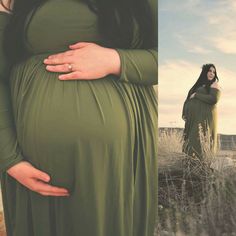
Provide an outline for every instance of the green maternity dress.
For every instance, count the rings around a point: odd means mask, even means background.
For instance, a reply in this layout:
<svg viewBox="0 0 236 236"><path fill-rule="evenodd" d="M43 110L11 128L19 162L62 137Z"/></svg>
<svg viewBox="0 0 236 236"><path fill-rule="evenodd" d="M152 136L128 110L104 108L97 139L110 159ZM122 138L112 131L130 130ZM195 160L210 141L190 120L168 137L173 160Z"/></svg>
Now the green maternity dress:
<svg viewBox="0 0 236 236"><path fill-rule="evenodd" d="M68 50L68 45L82 41L102 43L103 38L99 34L97 24L97 17L84 2L72 0L51 0L44 3L28 21L29 25L25 33L25 44L32 55L22 62L15 65L10 69L4 60L2 42L4 29L10 17L7 13L0 13L0 38L1 42L0 57L0 159L1 182L5 220L8 236L153 236L156 217L157 200L157 98L153 85L157 84L157 52L155 48L147 50L135 49L117 49L121 59L121 76L110 75L96 80L84 80L62 81L58 79L59 73L48 72L45 68L43 61L48 55ZM69 197L44 196L30 190L22 185L6 173L6 169L23 160L29 161L33 166L47 173L51 176L50 184L68 189L70 193ZM153 14L156 14L156 1L152 1ZM138 43L137 33L133 40L134 46Z"/></svg>
<svg viewBox="0 0 236 236"><path fill-rule="evenodd" d="M217 148L217 107L216 105L220 97L220 90L215 88L210 88L209 94L206 88L204 86L197 88L194 98L186 99L183 109L183 117L185 121L185 125L183 139L184 137L183 152L191 156L195 155L201 159L204 153L202 149L201 142L205 143L206 147L213 153L215 153Z"/></svg>

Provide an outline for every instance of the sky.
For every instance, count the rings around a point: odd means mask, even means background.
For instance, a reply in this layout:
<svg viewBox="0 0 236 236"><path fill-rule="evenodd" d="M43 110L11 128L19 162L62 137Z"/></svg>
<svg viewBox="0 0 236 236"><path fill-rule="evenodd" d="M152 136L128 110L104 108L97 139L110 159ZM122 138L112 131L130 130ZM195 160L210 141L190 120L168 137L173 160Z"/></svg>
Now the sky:
<svg viewBox="0 0 236 236"><path fill-rule="evenodd" d="M184 127L184 123L181 118L182 110L182 106L186 97L187 93L199 76L203 64L208 63L213 63L216 67L222 93L221 98L218 104L218 132L222 134L236 134L236 22L236 0L159 0L159 30L159 86L158 90L159 96L159 127Z"/></svg>

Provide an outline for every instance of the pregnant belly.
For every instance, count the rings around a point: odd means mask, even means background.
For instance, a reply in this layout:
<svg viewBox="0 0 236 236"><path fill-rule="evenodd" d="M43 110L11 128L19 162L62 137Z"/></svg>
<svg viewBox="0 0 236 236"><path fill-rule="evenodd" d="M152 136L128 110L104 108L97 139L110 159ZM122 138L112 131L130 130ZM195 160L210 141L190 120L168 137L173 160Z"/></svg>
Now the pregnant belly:
<svg viewBox="0 0 236 236"><path fill-rule="evenodd" d="M52 171L52 168L58 170L57 172L65 172L67 176L75 162L74 157L84 149L93 149L97 146L105 148L121 142L128 138L128 132L130 128L129 114L121 91L117 86L112 78L106 78L90 81L77 80L75 81L61 81L57 79L58 74L47 72L43 63L41 57L35 57L22 64L16 66L12 71L10 80L11 84L12 100L18 138L19 143L26 158L35 165L45 170Z"/></svg>

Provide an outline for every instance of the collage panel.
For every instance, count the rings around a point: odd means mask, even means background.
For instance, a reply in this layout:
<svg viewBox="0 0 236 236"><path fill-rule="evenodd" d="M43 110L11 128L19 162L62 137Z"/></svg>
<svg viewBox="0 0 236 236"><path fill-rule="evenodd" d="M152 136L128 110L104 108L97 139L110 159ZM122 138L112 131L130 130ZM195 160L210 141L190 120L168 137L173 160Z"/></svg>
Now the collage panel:
<svg viewBox="0 0 236 236"><path fill-rule="evenodd" d="M158 120L159 126L158 151L159 179L158 211L159 215L158 230L160 235L180 235L186 236L205 235L209 236L234 235L236 230L236 213L235 209L236 201L236 128L235 124L236 116L235 81L236 71L235 67L236 29L234 21L236 13L235 1L186 0L182 1L159 0L159 68L159 116Z"/></svg>
<svg viewBox="0 0 236 236"><path fill-rule="evenodd" d="M0 221L0 236L152 236L157 234L158 208L158 162L157 158L158 118L158 17L157 0L0 0Z"/></svg>

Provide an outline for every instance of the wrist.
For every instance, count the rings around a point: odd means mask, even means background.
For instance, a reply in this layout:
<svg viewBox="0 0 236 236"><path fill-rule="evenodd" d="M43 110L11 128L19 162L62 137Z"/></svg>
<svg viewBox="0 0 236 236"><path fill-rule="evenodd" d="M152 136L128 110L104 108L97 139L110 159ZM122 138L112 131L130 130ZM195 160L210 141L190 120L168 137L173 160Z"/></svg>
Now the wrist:
<svg viewBox="0 0 236 236"><path fill-rule="evenodd" d="M119 76L121 72L121 62L120 57L118 53L115 49L107 49L109 50L109 54L108 59L109 59L108 64L109 64L108 69L108 74L111 74Z"/></svg>
<svg viewBox="0 0 236 236"><path fill-rule="evenodd" d="M8 174L12 176L13 174L14 176L14 172L17 171L18 171L18 169L22 164L23 163L28 163L26 161L22 160L9 167L6 171Z"/></svg>

